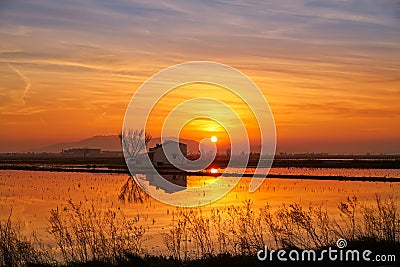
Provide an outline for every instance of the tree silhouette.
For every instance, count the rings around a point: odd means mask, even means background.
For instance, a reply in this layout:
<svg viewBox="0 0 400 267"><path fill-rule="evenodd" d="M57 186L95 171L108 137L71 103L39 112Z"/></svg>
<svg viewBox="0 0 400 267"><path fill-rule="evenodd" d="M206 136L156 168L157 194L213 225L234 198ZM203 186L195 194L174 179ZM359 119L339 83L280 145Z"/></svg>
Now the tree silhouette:
<svg viewBox="0 0 400 267"><path fill-rule="evenodd" d="M118 138L119 138L122 144L124 150L130 159L136 160L136 158L141 151L146 149L147 144L151 141L152 137L149 133L143 131L143 129L139 130L128 129L118 134ZM143 203L148 197L147 193L144 192L136 182L131 174L125 183L120 190L119 199L123 201L127 200L129 202L139 203Z"/></svg>
<svg viewBox="0 0 400 267"><path fill-rule="evenodd" d="M128 129L118 134L118 136L122 144L123 149L130 159L136 160L137 155L143 150L146 148L147 144L151 141L152 137L149 133L145 132L144 133L144 129L138 130Z"/></svg>

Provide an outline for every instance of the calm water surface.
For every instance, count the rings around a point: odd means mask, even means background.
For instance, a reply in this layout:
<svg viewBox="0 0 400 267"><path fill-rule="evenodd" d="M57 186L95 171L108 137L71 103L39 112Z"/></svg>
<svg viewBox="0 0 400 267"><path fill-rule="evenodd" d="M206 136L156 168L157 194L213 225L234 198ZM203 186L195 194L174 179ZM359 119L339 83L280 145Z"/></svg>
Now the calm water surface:
<svg viewBox="0 0 400 267"><path fill-rule="evenodd" d="M0 219L6 219L12 209L12 219L20 221L23 225L23 230L28 233L35 231L40 238L47 243L52 243L52 239L47 235L48 221L51 209L61 208L67 205L68 200L85 205L93 205L98 209L118 208L129 216L134 216L139 213L147 219L149 230L148 239L146 243L147 248L155 253L160 249L160 235L171 225L171 214L176 208L151 199L142 204L121 202L118 198L121 187L128 180L128 175L112 174L44 172L32 171L0 171ZM323 204L332 215L337 214L337 206L340 201L344 201L346 197L356 195L361 202L366 203L374 201L375 195L379 194L383 197L390 195L394 196L399 204L400 198L400 183L307 180L297 179L282 179L276 178L266 179L261 187L254 193L247 192L250 178L243 178L233 190L221 199L201 208L206 212L212 209L223 209L231 205L241 205L244 200L252 199L254 208L262 207L268 203L273 207L278 207L284 203L299 203L305 206ZM270 173L279 174L328 175L357 176L392 177L400 177L399 170L368 170L289 168L275 168ZM215 179L229 179L229 177L220 178L188 176L187 181L188 186L198 186L211 182Z"/></svg>

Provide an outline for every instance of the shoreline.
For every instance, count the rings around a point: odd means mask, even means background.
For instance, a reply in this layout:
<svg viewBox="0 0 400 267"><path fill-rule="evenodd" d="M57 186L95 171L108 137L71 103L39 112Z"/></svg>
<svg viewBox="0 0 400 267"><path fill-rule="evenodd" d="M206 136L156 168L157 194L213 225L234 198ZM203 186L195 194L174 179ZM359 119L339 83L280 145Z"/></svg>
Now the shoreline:
<svg viewBox="0 0 400 267"><path fill-rule="evenodd" d="M338 158L338 156L331 158L320 158L308 157L294 158L275 156L272 163L272 167L291 168L289 167L302 168L320 168L367 169L400 169L400 156L365 158L356 157L350 158ZM127 170L125 159L117 157L59 157L47 155L47 156L26 156L22 157L4 157L0 156L0 167L5 166L58 166L63 168L67 166L71 168L78 167L88 168L92 167L96 168L123 169ZM209 166L213 168L224 168L229 164L229 159L225 158L216 158ZM247 168L256 167L258 163L268 166L268 162L258 158L250 158L247 164ZM233 160L231 163L234 167L241 167Z"/></svg>
<svg viewBox="0 0 400 267"><path fill-rule="evenodd" d="M368 182L400 182L400 177L360 177L362 176L354 177L349 177L337 175L303 175L281 174L267 174L269 175L245 173L244 174L226 173L211 174L206 172L190 172L169 168L157 169L160 175L177 175L198 176L221 177L233 177L262 178L296 179L307 180L351 181ZM0 170L32 171L51 172L86 173L120 174L130 174L128 169L107 169L85 168L71 168L55 167L33 166L20 166L0 165ZM141 174L146 172L137 172Z"/></svg>

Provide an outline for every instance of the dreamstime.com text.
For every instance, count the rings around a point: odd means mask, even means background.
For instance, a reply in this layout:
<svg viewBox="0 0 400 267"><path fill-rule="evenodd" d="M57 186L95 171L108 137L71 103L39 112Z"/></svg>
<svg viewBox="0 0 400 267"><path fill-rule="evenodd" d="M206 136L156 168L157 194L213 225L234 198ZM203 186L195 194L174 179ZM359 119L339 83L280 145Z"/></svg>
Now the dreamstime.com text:
<svg viewBox="0 0 400 267"><path fill-rule="evenodd" d="M344 239L339 239L336 243L337 247L329 247L326 249L320 251L316 251L312 249L306 250L292 250L288 251L283 249L279 250L268 250L267 246L265 245L264 249L259 250L257 254L258 260L263 261L291 261L295 262L306 261L310 262L315 261L351 261L358 262L362 261L371 262L369 261L378 262L395 262L397 257L393 254L386 255L380 254L375 254L370 250L344 249L347 245L347 241Z"/></svg>

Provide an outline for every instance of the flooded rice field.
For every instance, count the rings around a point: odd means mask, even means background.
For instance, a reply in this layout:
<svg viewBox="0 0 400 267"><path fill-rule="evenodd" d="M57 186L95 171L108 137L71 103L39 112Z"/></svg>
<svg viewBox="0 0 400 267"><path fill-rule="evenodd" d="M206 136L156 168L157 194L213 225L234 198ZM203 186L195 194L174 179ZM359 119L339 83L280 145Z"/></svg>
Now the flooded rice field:
<svg viewBox="0 0 400 267"><path fill-rule="evenodd" d="M142 204L119 200L119 195L122 187L130 176L123 174L77 173L69 172L12 171L3 170L0 174L0 219L6 219L11 215L14 221L19 221L22 226L22 230L27 233L34 231L44 243L50 244L54 242L48 232L50 212L53 209L67 209L70 201L75 204L103 210L111 209L123 212L127 217L141 216L142 222L148 230L146 240L144 244L146 250L153 253L163 253L161 236L170 226L172 222L172 215L176 208L159 202L151 198L146 198ZM217 201L200 208L206 213L212 210L223 210L233 205L237 206L242 205L245 200L251 200L254 210L269 204L273 209L279 207L283 204L297 203L303 206L323 206L329 213L334 215L338 213L338 204L348 197L356 196L361 203L372 203L378 193L382 197L393 196L396 202L400 202L400 183L378 182L336 181L268 178L256 192L252 193L247 192L250 178L242 178L233 190ZM390 177L400 177L399 170L373 170L339 169L335 170L302 168L279 168L270 170L274 175L288 172L303 175L328 175ZM187 187L194 187L208 183L212 183L214 179L230 179L227 177L187 176Z"/></svg>

